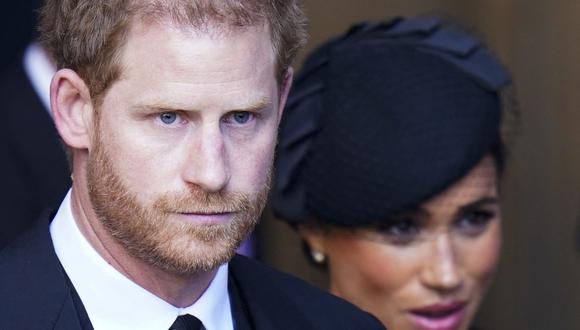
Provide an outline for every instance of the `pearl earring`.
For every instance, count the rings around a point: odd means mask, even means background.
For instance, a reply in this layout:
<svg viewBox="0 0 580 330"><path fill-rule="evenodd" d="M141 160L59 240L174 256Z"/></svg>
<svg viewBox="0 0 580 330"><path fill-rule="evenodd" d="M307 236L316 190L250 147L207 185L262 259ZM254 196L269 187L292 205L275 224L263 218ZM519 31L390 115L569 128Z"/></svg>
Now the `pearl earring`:
<svg viewBox="0 0 580 330"><path fill-rule="evenodd" d="M321 264L325 262L326 257L322 252L314 250L312 250L311 253L311 255L316 264Z"/></svg>

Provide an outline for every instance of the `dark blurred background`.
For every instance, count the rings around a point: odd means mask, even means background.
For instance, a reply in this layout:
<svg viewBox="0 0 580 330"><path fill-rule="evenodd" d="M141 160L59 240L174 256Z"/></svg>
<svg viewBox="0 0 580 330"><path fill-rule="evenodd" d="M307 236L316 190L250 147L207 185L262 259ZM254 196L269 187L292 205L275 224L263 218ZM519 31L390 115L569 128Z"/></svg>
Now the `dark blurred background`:
<svg viewBox="0 0 580 330"><path fill-rule="evenodd" d="M309 20L310 40L306 52L330 37L341 33L354 22L366 19L380 19L400 15L437 14L454 19L480 33L513 73L520 102L522 124L503 186L504 226L504 245L502 262L494 283L478 318L477 324L486 330L520 329L580 329L580 128L580 49L580 1L496 0L363 0L353 1L341 0L327 1L305 0L305 6ZM258 256L275 267L300 276L324 288L324 275L307 265L302 255L296 234L284 224L274 220L267 213L259 229ZM0 4L2 40L1 69L18 62L22 51L33 35L34 9L38 2L28 0ZM300 68L301 56L296 66Z"/></svg>
<svg viewBox="0 0 580 330"><path fill-rule="evenodd" d="M22 0L18 1L8 1L0 3L0 22L1 40L0 38L2 52L0 52L0 70L3 70L6 66L13 65L19 60L24 49L32 38L35 30L36 16L35 10L41 2L40 0Z"/></svg>

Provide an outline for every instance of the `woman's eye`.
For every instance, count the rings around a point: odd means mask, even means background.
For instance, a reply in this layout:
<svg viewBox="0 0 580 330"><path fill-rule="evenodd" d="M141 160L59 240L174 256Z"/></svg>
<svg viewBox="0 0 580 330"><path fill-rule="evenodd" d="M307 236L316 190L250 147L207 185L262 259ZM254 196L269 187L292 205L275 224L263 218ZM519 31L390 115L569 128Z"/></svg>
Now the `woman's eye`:
<svg viewBox="0 0 580 330"><path fill-rule="evenodd" d="M495 212L486 210L474 210L465 213L455 222L455 226L462 232L470 236L476 236L484 231L487 227L490 221L492 221L495 217Z"/></svg>
<svg viewBox="0 0 580 330"><path fill-rule="evenodd" d="M401 219L397 219L379 227L378 231L391 243L403 245L411 243L420 233L420 226L417 220L410 218L403 218Z"/></svg>
<svg viewBox="0 0 580 330"><path fill-rule="evenodd" d="M169 125L175 123L178 117L178 116L176 113L172 112L167 112L165 113L161 113L159 116L160 120L165 124Z"/></svg>

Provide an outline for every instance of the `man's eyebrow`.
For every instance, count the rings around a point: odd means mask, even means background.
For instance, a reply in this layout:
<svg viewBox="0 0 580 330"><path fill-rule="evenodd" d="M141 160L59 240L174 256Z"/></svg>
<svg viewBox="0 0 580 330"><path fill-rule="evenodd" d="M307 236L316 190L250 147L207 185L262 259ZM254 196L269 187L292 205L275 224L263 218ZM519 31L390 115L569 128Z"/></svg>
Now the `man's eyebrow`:
<svg viewBox="0 0 580 330"><path fill-rule="evenodd" d="M264 109L271 105L272 103L269 99L264 97L254 102L248 104L244 106L240 109L233 109L230 111L259 111Z"/></svg>
<svg viewBox="0 0 580 330"><path fill-rule="evenodd" d="M141 109L148 111L162 111L175 112L179 111L196 112L201 112L202 110L195 108L190 108L186 106L181 106L177 104L171 104L164 102L152 102L150 103L145 103L137 105L136 108ZM239 107L225 110L231 112L243 112L248 111L253 112L260 111L266 108L272 104L272 103L268 98L264 97L250 103L242 105Z"/></svg>

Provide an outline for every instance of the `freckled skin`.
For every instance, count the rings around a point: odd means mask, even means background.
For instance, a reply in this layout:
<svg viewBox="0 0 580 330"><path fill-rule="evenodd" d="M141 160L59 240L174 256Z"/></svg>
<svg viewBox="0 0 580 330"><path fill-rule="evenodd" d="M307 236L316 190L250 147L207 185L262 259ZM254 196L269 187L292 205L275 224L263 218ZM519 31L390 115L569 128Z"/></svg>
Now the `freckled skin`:
<svg viewBox="0 0 580 330"><path fill-rule="evenodd" d="M324 253L328 259L331 292L350 301L379 318L387 328L399 330L414 330L408 314L410 310L444 301L463 301L467 303L465 316L458 329L467 330L487 289L498 262L501 242L501 218L498 204L491 206L496 212L485 228L476 235L468 235L459 229L456 220L460 208L483 198L497 198L497 176L493 159L488 155L463 178L443 192L420 206L428 215L418 237L408 244L398 244L381 238L381 234L367 229L351 231L335 228L327 232L302 231L311 247Z"/></svg>

